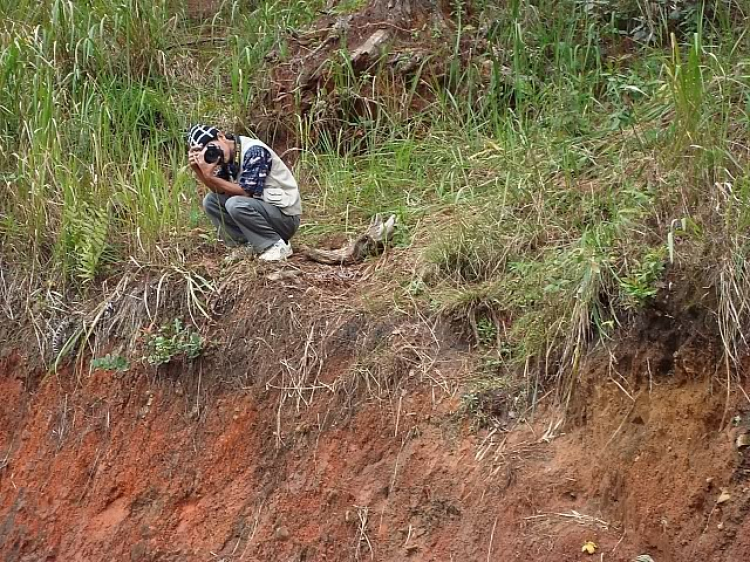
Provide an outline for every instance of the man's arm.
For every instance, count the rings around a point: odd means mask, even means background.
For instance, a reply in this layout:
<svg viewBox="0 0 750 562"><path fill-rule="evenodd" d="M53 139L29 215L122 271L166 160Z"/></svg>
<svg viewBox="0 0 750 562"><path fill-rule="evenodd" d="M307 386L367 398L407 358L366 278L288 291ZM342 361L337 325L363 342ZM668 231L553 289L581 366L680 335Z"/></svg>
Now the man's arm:
<svg viewBox="0 0 750 562"><path fill-rule="evenodd" d="M235 195L246 196L247 194L238 184L210 175L206 177L204 172L204 182L207 187L214 192L229 195Z"/></svg>
<svg viewBox="0 0 750 562"><path fill-rule="evenodd" d="M199 147L192 147L188 153L188 159L190 167L199 182L210 189L206 181L206 179L200 166L200 163L202 159L203 149Z"/></svg>
<svg viewBox="0 0 750 562"><path fill-rule="evenodd" d="M197 180L202 184L207 186L202 172L197 164L192 164L191 162L190 167L196 177Z"/></svg>
<svg viewBox="0 0 750 562"><path fill-rule="evenodd" d="M243 159L243 163L238 180L238 184L249 197L261 198L264 190L266 179L271 167L272 158L270 152L261 146L252 146L246 152Z"/></svg>
<svg viewBox="0 0 750 562"><path fill-rule="evenodd" d="M246 195L245 191L236 184L232 182L216 177L214 173L219 166L218 162L212 163L205 162L204 153L206 149L200 150L191 149L189 156L190 167L194 172L198 180L202 183L210 190L216 193L231 195Z"/></svg>

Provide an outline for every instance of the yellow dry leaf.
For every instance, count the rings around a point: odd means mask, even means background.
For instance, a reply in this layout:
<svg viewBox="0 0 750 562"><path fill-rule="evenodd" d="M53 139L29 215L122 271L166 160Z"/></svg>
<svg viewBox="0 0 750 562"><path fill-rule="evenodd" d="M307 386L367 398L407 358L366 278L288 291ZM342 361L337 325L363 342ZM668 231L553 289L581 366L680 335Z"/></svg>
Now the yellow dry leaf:
<svg viewBox="0 0 750 562"><path fill-rule="evenodd" d="M582 548L582 552L584 552L590 555L594 554L596 551L598 547L595 543L591 541L587 541L583 546Z"/></svg>
<svg viewBox="0 0 750 562"><path fill-rule="evenodd" d="M725 489L722 489L722 492L716 501L717 504L722 504L728 502L732 497L730 493Z"/></svg>

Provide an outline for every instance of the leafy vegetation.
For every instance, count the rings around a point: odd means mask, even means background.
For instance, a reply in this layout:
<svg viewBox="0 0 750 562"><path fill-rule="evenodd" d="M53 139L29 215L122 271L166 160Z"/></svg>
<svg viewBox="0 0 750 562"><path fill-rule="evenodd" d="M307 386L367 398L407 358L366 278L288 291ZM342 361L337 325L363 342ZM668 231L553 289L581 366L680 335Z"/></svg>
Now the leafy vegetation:
<svg viewBox="0 0 750 562"><path fill-rule="evenodd" d="M182 357L188 360L193 360L201 355L205 346L205 341L198 333L183 325L179 319L175 319L172 323L160 327L155 332L145 334L144 345L146 353L145 360L149 364L156 367L171 362L174 358Z"/></svg>
<svg viewBox="0 0 750 562"><path fill-rule="evenodd" d="M183 3L116 0L81 2L19 0L0 3L0 248L5 259L40 266L61 286L84 287L110 263L134 257L148 262L167 263L183 256L181 247L200 213L200 200L185 162L184 133L191 121L216 119L228 124L242 119L253 95L251 75L284 29L311 20L318 6L315 2L263 2L252 11L228 2L217 17L205 22L194 21L184 12Z"/></svg>
<svg viewBox="0 0 750 562"><path fill-rule="evenodd" d="M109 354L102 357L94 358L91 362L91 368L97 370L124 372L130 370L130 365L126 357L118 355L113 355Z"/></svg>

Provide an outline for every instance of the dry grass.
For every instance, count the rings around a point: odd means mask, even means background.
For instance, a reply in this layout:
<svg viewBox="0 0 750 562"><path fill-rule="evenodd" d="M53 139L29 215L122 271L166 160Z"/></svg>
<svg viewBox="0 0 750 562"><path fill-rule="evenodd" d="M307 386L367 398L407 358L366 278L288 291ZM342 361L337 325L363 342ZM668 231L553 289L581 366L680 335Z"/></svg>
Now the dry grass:
<svg viewBox="0 0 750 562"><path fill-rule="evenodd" d="M606 531L617 527L597 517L579 513L574 510L568 513L551 513L541 514L525 517L524 520L529 522L552 521L556 521L570 522L580 526L592 529L602 530Z"/></svg>
<svg viewBox="0 0 750 562"><path fill-rule="evenodd" d="M132 263L130 268L80 299L52 291L43 294L44 302L33 292L22 299L21 289L33 286L31 278L0 276L3 314L36 332L40 354L53 370L72 361L78 377L87 377L91 358L107 355L124 358L135 371L150 371L153 378L177 372L169 365L154 370L143 363L145 335L178 319L200 333L209 346L196 366L175 367L186 384L199 387L198 404L207 394L229 387L274 397L277 411L275 432L280 447L297 432L293 419L302 411L318 411L321 427L349 416L364 403L380 403L392 417L395 435L400 433L404 400L414 388L427 389L435 404L457 396L460 374L466 367L459 352L445 348L447 342L440 319L425 316L415 301L401 303L413 311L413 315L393 314L393 294L382 290L389 285L378 278L400 261L390 254L347 270L298 261L272 267L248 260L225 267L217 260L201 256L191 264L159 268ZM213 366L209 375L200 365L206 360ZM8 339L23 348L21 333L19 339ZM53 341L58 331L61 342Z"/></svg>

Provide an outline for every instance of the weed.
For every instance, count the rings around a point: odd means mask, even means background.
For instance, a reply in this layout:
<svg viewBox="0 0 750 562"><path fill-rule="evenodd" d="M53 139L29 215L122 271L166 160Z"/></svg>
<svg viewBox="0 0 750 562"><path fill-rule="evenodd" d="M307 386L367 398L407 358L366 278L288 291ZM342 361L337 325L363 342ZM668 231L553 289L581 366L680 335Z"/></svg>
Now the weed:
<svg viewBox="0 0 750 562"><path fill-rule="evenodd" d="M129 361L125 357L118 355L113 355L109 354L105 356L94 358L91 362L91 368L95 370L115 371L120 372L127 372L130 368Z"/></svg>
<svg viewBox="0 0 750 562"><path fill-rule="evenodd" d="M659 290L658 284L666 267L667 250L663 246L647 252L639 262L631 265L629 274L624 278L620 280L620 286L626 299L631 302L633 306L637 308L642 306L655 296Z"/></svg>
<svg viewBox="0 0 750 562"><path fill-rule="evenodd" d="M90 283L99 271L102 263L107 259L108 241L108 233L110 222L109 210L92 208L86 201L76 204L71 204L65 207L63 215L62 235L58 247L65 269L85 284Z"/></svg>
<svg viewBox="0 0 750 562"><path fill-rule="evenodd" d="M172 323L160 327L153 333L147 333L144 340L144 344L146 355L144 359L151 365L156 367L171 362L174 358L183 357L188 360L193 360L201 355L205 346L205 341L198 333L183 325L179 319L175 319Z"/></svg>
<svg viewBox="0 0 750 562"><path fill-rule="evenodd" d="M490 318L483 316L477 322L477 334L480 345L487 346L491 345L497 341L498 331L496 324Z"/></svg>

